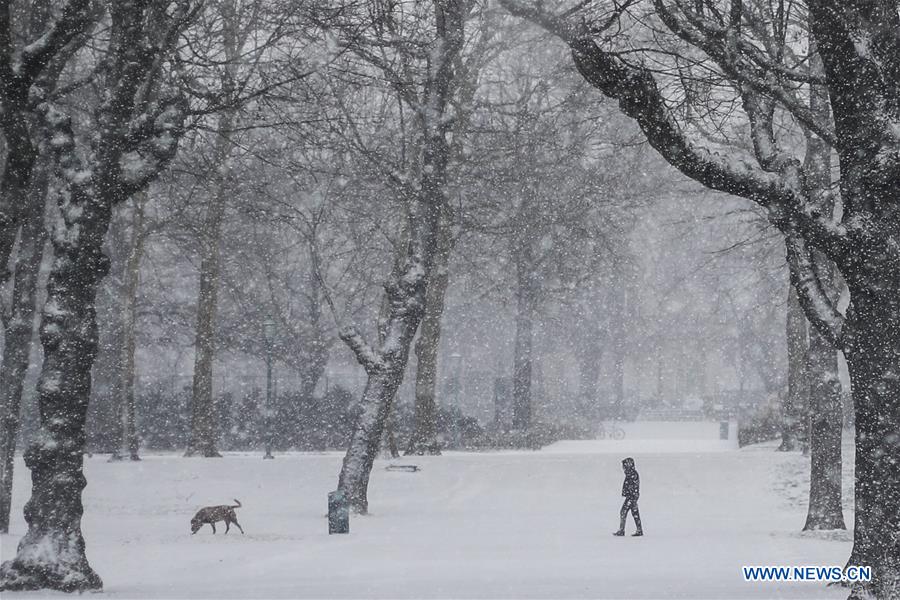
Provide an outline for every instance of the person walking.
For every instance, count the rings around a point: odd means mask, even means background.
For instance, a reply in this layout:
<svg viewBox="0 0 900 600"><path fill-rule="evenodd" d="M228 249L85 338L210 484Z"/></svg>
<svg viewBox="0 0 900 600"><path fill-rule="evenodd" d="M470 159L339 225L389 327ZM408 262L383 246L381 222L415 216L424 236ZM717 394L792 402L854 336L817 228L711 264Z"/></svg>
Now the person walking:
<svg viewBox="0 0 900 600"><path fill-rule="evenodd" d="M622 461L623 470L625 474L625 478L622 490L622 495L625 499L620 512L620 526L618 531L614 532L614 536L624 536L626 520L628 512L630 511L635 522L636 527L636 531L633 536L643 536L642 526L638 506L638 500L640 493L640 479L633 458L629 457Z"/></svg>

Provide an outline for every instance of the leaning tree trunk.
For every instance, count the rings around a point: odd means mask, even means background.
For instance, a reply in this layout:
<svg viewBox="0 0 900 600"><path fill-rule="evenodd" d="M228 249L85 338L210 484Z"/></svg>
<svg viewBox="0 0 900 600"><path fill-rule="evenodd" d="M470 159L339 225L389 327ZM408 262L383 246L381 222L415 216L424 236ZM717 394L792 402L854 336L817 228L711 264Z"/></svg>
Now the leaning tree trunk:
<svg viewBox="0 0 900 600"><path fill-rule="evenodd" d="M83 473L84 427L91 387L91 368L97 351L98 339L94 303L99 280L109 271L108 259L102 254L102 244L110 219L110 203L94 196L95 190L90 180L69 188L67 201L60 203L62 217L52 238L54 253L40 331L44 360L38 386L40 428L38 440L25 451L25 462L32 474L32 495L24 510L29 529L20 542L17 557L0 567L0 577L6 590L51 588L68 592L101 588L103 583L87 562L81 527L83 509L81 495L86 483Z"/></svg>
<svg viewBox="0 0 900 600"><path fill-rule="evenodd" d="M5 349L0 367L0 409L2 413L2 430L0 440L0 532L7 533L9 528L14 467L14 458L20 423L20 411L24 382L28 369L34 331L34 317L39 274L46 238L44 222L44 209L49 179L46 167L39 167L33 179L32 194L24 214L14 272L11 310L8 323L4 332L4 345Z"/></svg>
<svg viewBox="0 0 900 600"><path fill-rule="evenodd" d="M441 449L437 437L437 422L436 383L438 350L441 336L441 325L446 291L449 283L449 259L453 243L449 225L446 221L447 215L443 213L441 226L437 238L437 245L432 272L427 289L425 311L415 348L417 363L415 390L415 406L414 429L405 455L441 455Z"/></svg>
<svg viewBox="0 0 900 600"><path fill-rule="evenodd" d="M136 194L134 200L130 250L126 266L123 305L123 335L121 384L119 390L117 413L119 427L116 446L110 459L117 462L127 456L131 461L139 461L139 440L136 427L135 376L136 320L136 300L139 281L140 262L143 254L144 244L143 219L144 215L144 194Z"/></svg>
<svg viewBox="0 0 900 600"><path fill-rule="evenodd" d="M385 286L389 309L376 350L370 347L353 327L342 328L341 336L365 368L368 378L360 405L360 414L342 465L338 486L348 497L351 507L357 512L366 513L368 509L367 491L369 478L395 394L402 380L413 338L424 313L428 280L432 272L442 209L446 201L446 183L449 154L448 135L453 121L445 118L455 86L455 68L464 40L465 4L460 0L434 0L436 34L424 103L419 112L423 133L421 178L416 190L407 192L408 241L402 266Z"/></svg>
<svg viewBox="0 0 900 600"><path fill-rule="evenodd" d="M806 429L804 417L806 410L809 389L807 379L808 343L806 318L793 286L789 290L786 326L786 333L788 352L788 388L782 397L782 440L778 451L794 451L803 445Z"/></svg>
<svg viewBox="0 0 900 600"><path fill-rule="evenodd" d="M354 352L366 371L367 381L360 404L360 409L342 465L337 488L345 492L351 507L357 514L368 514L367 490L370 474L384 436L393 402L407 365L410 347L424 310L426 287L425 273L427 269L413 256L386 287L390 313L383 323L384 341L380 342L377 350L369 347L353 327L343 328L340 333L342 339Z"/></svg>

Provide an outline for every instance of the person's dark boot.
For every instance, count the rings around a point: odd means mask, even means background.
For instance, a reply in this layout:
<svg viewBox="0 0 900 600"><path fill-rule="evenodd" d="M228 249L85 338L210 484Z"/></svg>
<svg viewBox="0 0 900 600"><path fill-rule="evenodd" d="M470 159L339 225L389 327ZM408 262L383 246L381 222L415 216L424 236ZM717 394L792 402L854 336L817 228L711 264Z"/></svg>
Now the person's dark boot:
<svg viewBox="0 0 900 600"><path fill-rule="evenodd" d="M638 537L643 536L643 532L639 530L633 534L632 533L632 537Z"/></svg>
<svg viewBox="0 0 900 600"><path fill-rule="evenodd" d="M620 530L618 531L613 533L614 536L624 536L625 534L626 533L622 530Z"/></svg>

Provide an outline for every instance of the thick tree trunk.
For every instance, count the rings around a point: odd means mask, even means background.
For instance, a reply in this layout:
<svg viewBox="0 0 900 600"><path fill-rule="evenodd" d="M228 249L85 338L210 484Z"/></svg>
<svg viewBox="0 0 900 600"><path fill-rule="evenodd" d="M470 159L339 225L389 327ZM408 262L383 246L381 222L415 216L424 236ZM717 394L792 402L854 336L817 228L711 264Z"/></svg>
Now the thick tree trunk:
<svg viewBox="0 0 900 600"><path fill-rule="evenodd" d="M900 500L900 434L900 380L897 376L898 360L900 353L900 279L886 281L873 271L870 281L875 285L863 291L851 283L851 305L848 311L848 322L855 331L845 352L851 376L856 425L856 461L854 546L849 564L873 566L876 581L873 586L866 586L880 599L900 597Z"/></svg>
<svg viewBox="0 0 900 600"><path fill-rule="evenodd" d="M91 368L96 354L98 337L94 304L98 282L108 271L108 260L100 249L110 220L110 203L92 195L93 185L83 181L84 187L72 187L69 201L61 203L62 219L52 237L54 253L40 331L44 360L38 386L41 425L38 438L25 452L25 462L32 474L32 495L24 510L29 529L19 544L17 556L0 567L0 579L3 589L55 589L69 592L101 588L103 583L88 563L80 524L83 511L81 494L86 482L83 472L84 426L91 386Z"/></svg>
<svg viewBox="0 0 900 600"><path fill-rule="evenodd" d="M782 396L782 441L778 451L792 451L800 449L805 442L806 426L804 416L806 416L809 387L807 376L808 352L807 321L793 285L789 289L786 325L786 335L788 351L788 388Z"/></svg>
<svg viewBox="0 0 900 600"><path fill-rule="evenodd" d="M34 331L34 317L39 274L46 238L44 222L44 209L49 179L49 174L45 168L40 168L33 180L31 199L23 217L23 223L15 264L11 308L4 334L4 351L0 373L0 418L2 425L0 441L0 532L7 533L9 529L15 452L20 423L20 410L24 382L28 369Z"/></svg>
<svg viewBox="0 0 900 600"><path fill-rule="evenodd" d="M436 393L437 363L441 334L441 321L444 308L444 300L449 281L449 261L452 248L452 239L446 214L442 216L433 268L426 294L426 307L415 348L417 363L415 390L415 413L414 430L405 454L410 455L441 455L441 450L437 437L437 414Z"/></svg>
<svg viewBox="0 0 900 600"><path fill-rule="evenodd" d="M142 4L112 3L109 12L110 33L104 69L97 73L105 93L95 112L97 127L89 148L77 148L68 115L52 106L45 111L45 123L51 128L50 145L59 163L59 174L64 183L57 200L60 214L52 234L53 255L40 329L44 358L38 385L40 428L36 442L23 455L32 477L32 494L23 511L29 528L19 543L15 558L0 565L0 590L53 589L69 592L102 588L102 581L88 563L81 528L82 492L87 483L83 471L86 415L91 392L91 371L98 345L95 303L98 283L109 271L109 262L102 249L113 205L146 186L174 156L184 121L183 103L173 98L158 106L164 110L151 118L136 109L136 95L151 62L170 48L148 44L148 21L161 18L184 20L184 6L170 14L149 16ZM140 136L132 135L128 126L141 116L154 123L154 128ZM140 151L142 160L129 160L127 170L122 167L123 154Z"/></svg>
<svg viewBox="0 0 900 600"><path fill-rule="evenodd" d="M122 311L123 327L122 368L117 411L119 428L116 446L110 460L117 461L127 457L132 461L139 461L139 440L136 427L136 409L134 385L135 381L136 316L136 301L139 282L140 264L144 247L143 219L145 197L141 194L136 194L134 200L130 250L125 271L125 286Z"/></svg>

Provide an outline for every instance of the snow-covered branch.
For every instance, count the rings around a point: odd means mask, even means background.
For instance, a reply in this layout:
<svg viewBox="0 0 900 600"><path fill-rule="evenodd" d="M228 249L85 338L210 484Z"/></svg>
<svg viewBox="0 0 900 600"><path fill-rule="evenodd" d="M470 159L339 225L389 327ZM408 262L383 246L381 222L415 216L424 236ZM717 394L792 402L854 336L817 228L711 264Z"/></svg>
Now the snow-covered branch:
<svg viewBox="0 0 900 600"><path fill-rule="evenodd" d="M832 300L828 295L818 275L818 271L806 242L801 236L791 233L785 235L786 254L792 284L796 290L801 304L808 319L816 328L835 348L842 349L844 342L845 317L840 313Z"/></svg>
<svg viewBox="0 0 900 600"><path fill-rule="evenodd" d="M800 122L832 146L836 145L837 137L829 121L824 122L795 94L793 89L783 85L783 68L777 74L762 68L761 64L772 66L774 61L766 61L760 50L740 35L741 2L732 2L732 11L739 11L731 16L732 24L726 26L690 9L678 0L674 2L680 14L669 8L664 0L653 0L656 12L671 31L688 43L703 50L722 70L732 80L738 84L748 87L758 94L767 96L776 100Z"/></svg>
<svg viewBox="0 0 900 600"><path fill-rule="evenodd" d="M341 328L339 332L339 337L343 341L354 354L357 360L365 369L369 373L382 369L384 365L380 356L366 341L360 332L354 326L350 325Z"/></svg>
<svg viewBox="0 0 900 600"><path fill-rule="evenodd" d="M127 197L143 188L162 171L175 155L182 133L188 105L183 97L173 96L155 106L151 112L136 119L128 137L128 145L120 160L121 176L123 197Z"/></svg>
<svg viewBox="0 0 900 600"><path fill-rule="evenodd" d="M629 63L614 52L604 50L594 41L592 32L584 28L578 28L547 12L537 5L515 0L501 0L501 4L513 13L530 19L562 39L570 46L576 66L585 80L609 97L618 100L621 111L636 121L652 147L668 162L688 177L709 188L749 199L769 210L771 220L783 230L789 218L800 231L817 245L839 248L846 244L845 232L829 219L806 209L806 199L794 169L783 172L766 170L753 161L738 155L723 156L695 144L683 130L672 113L651 71L647 68Z"/></svg>
<svg viewBox="0 0 900 600"><path fill-rule="evenodd" d="M23 49L18 61L13 65L13 70L21 85L26 87L30 86L53 57L58 52L71 41L86 30L93 21L90 0L69 0L63 8L60 16L41 37Z"/></svg>

